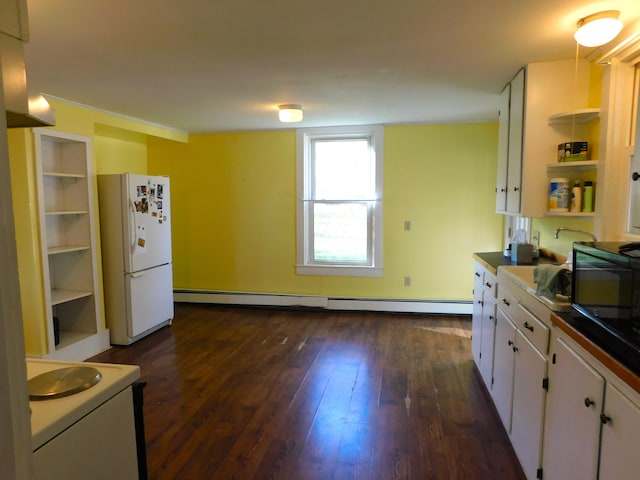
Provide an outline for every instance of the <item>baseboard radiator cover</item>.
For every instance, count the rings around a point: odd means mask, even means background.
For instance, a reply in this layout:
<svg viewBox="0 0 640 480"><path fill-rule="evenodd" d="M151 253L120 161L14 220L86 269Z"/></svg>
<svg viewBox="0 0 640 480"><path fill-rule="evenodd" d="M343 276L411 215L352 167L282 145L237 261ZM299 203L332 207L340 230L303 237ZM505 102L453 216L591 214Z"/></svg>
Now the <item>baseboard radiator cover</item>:
<svg viewBox="0 0 640 480"><path fill-rule="evenodd" d="M187 290L175 289L174 294L174 301L188 303L205 303L230 305L289 307L317 308L335 310L374 311L400 313L415 313L457 315L471 315L473 305L471 301L395 299L346 298L338 297L306 296L283 294L270 294L201 290Z"/></svg>

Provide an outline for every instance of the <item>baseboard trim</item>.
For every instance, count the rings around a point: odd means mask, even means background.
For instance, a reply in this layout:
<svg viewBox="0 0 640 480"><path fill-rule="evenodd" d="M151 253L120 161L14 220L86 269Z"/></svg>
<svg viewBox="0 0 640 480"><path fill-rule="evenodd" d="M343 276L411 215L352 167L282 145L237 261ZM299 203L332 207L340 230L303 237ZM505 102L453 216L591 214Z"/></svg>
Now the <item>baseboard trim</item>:
<svg viewBox="0 0 640 480"><path fill-rule="evenodd" d="M308 296L281 294L267 294L198 290L174 290L174 301L189 303L204 303L234 305L292 307L319 308L334 310L350 310L373 311L404 313L418 313L456 315L466 315L471 314L473 305L471 301L464 301L397 299L379 299Z"/></svg>

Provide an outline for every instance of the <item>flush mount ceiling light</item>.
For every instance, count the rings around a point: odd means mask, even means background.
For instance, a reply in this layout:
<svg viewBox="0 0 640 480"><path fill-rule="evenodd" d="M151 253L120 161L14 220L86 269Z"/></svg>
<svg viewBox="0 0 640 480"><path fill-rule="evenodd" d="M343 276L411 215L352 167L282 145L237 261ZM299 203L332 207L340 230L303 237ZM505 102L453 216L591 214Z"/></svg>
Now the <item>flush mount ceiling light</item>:
<svg viewBox="0 0 640 480"><path fill-rule="evenodd" d="M292 104L279 105L279 119L281 122L288 123L300 122L303 118L302 105Z"/></svg>
<svg viewBox="0 0 640 480"><path fill-rule="evenodd" d="M603 45L609 42L618 35L622 28L622 22L618 19L620 12L616 10L609 10L593 14L580 19L577 24L578 29L574 35L575 40L581 45L587 47L595 47Z"/></svg>

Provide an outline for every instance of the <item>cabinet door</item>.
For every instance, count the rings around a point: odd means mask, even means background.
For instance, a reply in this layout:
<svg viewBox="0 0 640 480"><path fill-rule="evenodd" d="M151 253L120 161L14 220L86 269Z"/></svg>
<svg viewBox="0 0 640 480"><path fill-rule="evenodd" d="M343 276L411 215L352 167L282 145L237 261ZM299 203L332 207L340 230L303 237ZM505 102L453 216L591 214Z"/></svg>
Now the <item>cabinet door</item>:
<svg viewBox="0 0 640 480"><path fill-rule="evenodd" d="M509 137L507 183L506 212L510 213L520 213L521 204L523 139L524 117L525 79L525 70L521 69L511 83L510 104L509 127Z"/></svg>
<svg viewBox="0 0 640 480"><path fill-rule="evenodd" d="M607 418L602 430L599 479L629 480L637 479L640 471L640 456L638 452L638 434L640 430L640 408L609 382L606 387L605 406L604 411Z"/></svg>
<svg viewBox="0 0 640 480"><path fill-rule="evenodd" d="M546 392L542 384L547 372L547 360L545 355L541 354L519 329L516 334L516 348L514 374L512 418L511 431L511 442L527 478L536 478L536 473L541 464L541 452Z"/></svg>
<svg viewBox="0 0 640 480"><path fill-rule="evenodd" d="M481 325L481 340L480 349L481 355L479 369L487 388L491 389L491 381L493 376L494 354L495 331L496 319L496 303L495 299L489 292L485 291L484 295Z"/></svg>
<svg viewBox="0 0 640 480"><path fill-rule="evenodd" d="M506 210L507 186L507 177L509 153L509 106L511 85L509 83L501 93L499 111L499 133L498 156L496 191L496 211L503 214Z"/></svg>
<svg viewBox="0 0 640 480"><path fill-rule="evenodd" d="M471 346L473 358L478 368L480 368L481 349L483 298L483 277L476 266L474 285L473 296L472 321L472 333Z"/></svg>
<svg viewBox="0 0 640 480"><path fill-rule="evenodd" d="M549 368L549 387L547 399L543 453L543 479L560 480L572 479L591 480L597 478L597 469L599 445L600 421L599 415L601 411L605 384L604 378L589 365L568 345L562 339L556 338L552 345L551 354L552 362ZM612 479L616 477L601 477Z"/></svg>
<svg viewBox="0 0 640 480"><path fill-rule="evenodd" d="M116 479L129 480L138 478L138 466L135 424L133 408L132 389L128 387L52 439L34 452L34 480L68 480L77 479L110 480Z"/></svg>
<svg viewBox="0 0 640 480"><path fill-rule="evenodd" d="M515 330L515 326L499 307L496 316L495 342L493 374L493 382L491 392L495 405L507 432L510 432L511 426L512 395L514 362Z"/></svg>

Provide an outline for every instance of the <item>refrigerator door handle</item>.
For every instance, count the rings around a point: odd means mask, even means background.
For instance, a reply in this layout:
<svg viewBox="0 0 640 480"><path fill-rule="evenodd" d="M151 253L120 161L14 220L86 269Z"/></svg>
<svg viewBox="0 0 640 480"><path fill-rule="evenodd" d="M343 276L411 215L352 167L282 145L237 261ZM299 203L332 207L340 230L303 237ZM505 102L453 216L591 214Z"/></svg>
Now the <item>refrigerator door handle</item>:
<svg viewBox="0 0 640 480"><path fill-rule="evenodd" d="M137 230L136 211L135 206L133 200L129 199L129 206L131 211L131 215L129 215L130 239L130 245L131 253L134 253L136 244L136 234Z"/></svg>
<svg viewBox="0 0 640 480"><path fill-rule="evenodd" d="M132 278L137 278L142 276L146 273L144 272L135 272L137 273L132 273L128 275Z"/></svg>

